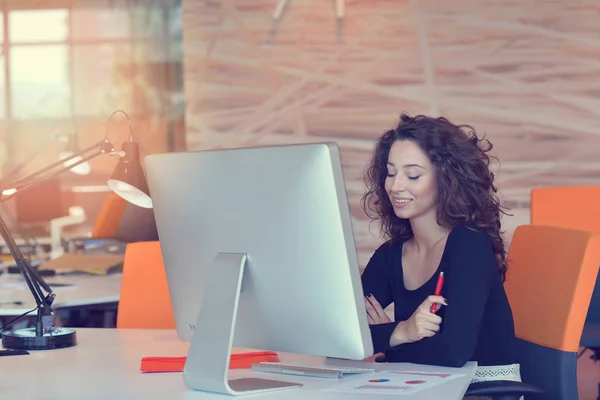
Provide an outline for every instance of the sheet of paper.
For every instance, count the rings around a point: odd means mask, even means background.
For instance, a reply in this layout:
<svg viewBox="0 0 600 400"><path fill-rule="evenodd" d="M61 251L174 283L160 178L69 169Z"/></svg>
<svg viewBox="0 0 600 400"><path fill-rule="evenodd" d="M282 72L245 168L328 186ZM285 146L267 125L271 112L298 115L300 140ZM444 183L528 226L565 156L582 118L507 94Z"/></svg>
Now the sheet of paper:
<svg viewBox="0 0 600 400"><path fill-rule="evenodd" d="M454 379L464 376L464 374L440 373L435 372L431 373L412 371L404 371L400 372L390 371L383 371L370 374L362 375L357 378L348 379L344 379L344 382L326 389L328 391L375 394L409 395L422 390L427 389Z"/></svg>

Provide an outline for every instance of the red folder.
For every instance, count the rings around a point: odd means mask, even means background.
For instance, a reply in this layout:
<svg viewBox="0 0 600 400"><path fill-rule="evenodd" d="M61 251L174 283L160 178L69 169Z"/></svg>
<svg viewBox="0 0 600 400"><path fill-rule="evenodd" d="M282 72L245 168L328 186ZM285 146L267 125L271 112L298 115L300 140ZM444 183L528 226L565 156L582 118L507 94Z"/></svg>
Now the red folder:
<svg viewBox="0 0 600 400"><path fill-rule="evenodd" d="M186 357L142 357L140 371L144 373L173 372L182 372L184 368L186 360ZM265 352L250 352L234 354L231 355L229 369L238 369L251 368L252 364L263 362L279 362L280 360L276 352L263 351Z"/></svg>

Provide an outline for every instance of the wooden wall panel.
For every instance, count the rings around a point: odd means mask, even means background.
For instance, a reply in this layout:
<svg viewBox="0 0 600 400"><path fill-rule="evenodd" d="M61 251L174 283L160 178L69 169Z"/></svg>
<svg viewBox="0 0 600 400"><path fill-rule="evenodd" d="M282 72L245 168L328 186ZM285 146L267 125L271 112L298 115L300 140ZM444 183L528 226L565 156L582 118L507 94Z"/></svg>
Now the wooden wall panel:
<svg viewBox="0 0 600 400"><path fill-rule="evenodd" d="M342 30L335 17L333 0L290 0L280 23L275 25L271 17L276 0L223 0L201 1L184 0L184 54L187 136L188 148L215 148L335 140L341 147L360 260L363 265L379 242L376 225L370 227L358 204L365 187L361 178L375 138L395 124L401 111L445 116L458 123L469 123L493 142L501 164L495 166L501 198L514 215L503 219L508 241L517 225L529 222L529 191L533 186L554 185L597 184L600 180L600 51L600 7L597 2L564 0L545 1L399 0L346 0Z"/></svg>

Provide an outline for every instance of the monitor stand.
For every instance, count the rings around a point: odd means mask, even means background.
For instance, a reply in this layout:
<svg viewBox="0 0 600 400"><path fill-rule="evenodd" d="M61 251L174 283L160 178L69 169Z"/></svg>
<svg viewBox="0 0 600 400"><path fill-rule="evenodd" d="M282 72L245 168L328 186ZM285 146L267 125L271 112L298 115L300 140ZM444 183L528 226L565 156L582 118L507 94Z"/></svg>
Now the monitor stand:
<svg viewBox="0 0 600 400"><path fill-rule="evenodd" d="M190 389L234 395L243 395L284 389L301 387L301 384L264 379L254 378L228 379L229 366L239 302L247 254L219 253L213 262L211 273L205 286L205 291L192 338L184 370L184 383Z"/></svg>

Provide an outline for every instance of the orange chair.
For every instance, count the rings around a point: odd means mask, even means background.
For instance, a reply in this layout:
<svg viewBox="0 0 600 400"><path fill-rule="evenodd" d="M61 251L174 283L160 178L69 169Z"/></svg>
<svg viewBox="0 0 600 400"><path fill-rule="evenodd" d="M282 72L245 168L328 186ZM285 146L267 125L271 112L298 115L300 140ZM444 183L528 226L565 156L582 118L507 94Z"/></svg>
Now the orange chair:
<svg viewBox="0 0 600 400"><path fill-rule="evenodd" d="M579 344L600 261L600 233L547 226L523 225L516 228L507 256L508 271L505 287L514 316L515 330L522 379L525 384L510 381L482 382L471 384L466 395L471 396L490 396L495 399L517 399L524 394L527 399L538 399L553 400L578 398L576 369ZM543 390L545 395L533 394L536 390L527 384Z"/></svg>
<svg viewBox="0 0 600 400"><path fill-rule="evenodd" d="M102 205L92 230L92 238L112 238L117 236L120 223L128 203L122 198L116 194L111 192L107 196Z"/></svg>
<svg viewBox="0 0 600 400"><path fill-rule="evenodd" d="M563 187L545 187L531 189L531 224L555 226L596 232L600 232L600 186L567 186ZM595 361L600 359L600 279L596 278L596 285L591 299L581 340L581 345L586 348L591 349L593 353L592 357Z"/></svg>
<svg viewBox="0 0 600 400"><path fill-rule="evenodd" d="M127 245L124 260L122 282L117 315L117 328L166 329L175 329L175 324L159 241L131 243Z"/></svg>
<svg viewBox="0 0 600 400"><path fill-rule="evenodd" d="M567 228L591 231L600 232L600 186L567 186L565 187L549 187L535 188L531 190L531 201L530 212L532 225L539 225L558 226Z"/></svg>

